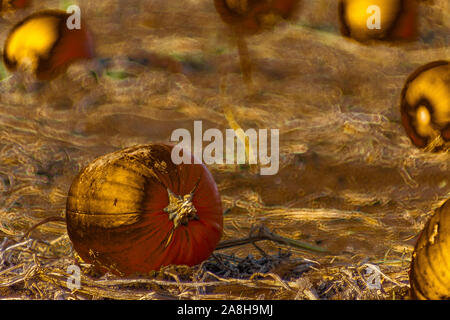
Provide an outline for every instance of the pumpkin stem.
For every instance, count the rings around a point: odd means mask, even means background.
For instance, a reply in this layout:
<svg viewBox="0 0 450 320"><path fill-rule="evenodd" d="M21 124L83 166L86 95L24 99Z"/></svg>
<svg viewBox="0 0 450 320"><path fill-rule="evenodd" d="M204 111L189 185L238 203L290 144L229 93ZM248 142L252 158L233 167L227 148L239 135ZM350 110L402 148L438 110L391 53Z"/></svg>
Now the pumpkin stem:
<svg viewBox="0 0 450 320"><path fill-rule="evenodd" d="M227 240L223 241L217 245L215 250L219 250L247 244L257 242L257 241L268 240L298 248L300 249L318 252L328 252L327 249L306 243L296 240L288 238L283 237L277 234L270 231L265 225L262 224L257 226L253 226L248 237L239 239Z"/></svg>
<svg viewBox="0 0 450 320"><path fill-rule="evenodd" d="M190 193L183 196L176 195L168 188L167 188L169 199L169 204L162 210L169 214L169 219L173 221L175 230L180 224L186 226L190 220L198 220L197 210L193 204L192 201L194 194L196 188Z"/></svg>

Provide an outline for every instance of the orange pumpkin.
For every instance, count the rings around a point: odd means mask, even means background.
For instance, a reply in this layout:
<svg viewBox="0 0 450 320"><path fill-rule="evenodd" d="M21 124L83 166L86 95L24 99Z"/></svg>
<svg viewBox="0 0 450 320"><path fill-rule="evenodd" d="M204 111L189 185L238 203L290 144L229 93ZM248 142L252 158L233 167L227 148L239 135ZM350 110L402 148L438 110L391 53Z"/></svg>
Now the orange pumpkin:
<svg viewBox="0 0 450 320"><path fill-rule="evenodd" d="M266 28L273 26L274 24L282 19L288 19L292 16L299 4L300 0L214 0L215 6L217 11L224 22L234 27L240 32L244 34L254 34Z"/></svg>
<svg viewBox="0 0 450 320"><path fill-rule="evenodd" d="M401 103L400 108L402 123L408 136L416 147L429 149L429 151L437 151L443 149L447 149L450 141L450 62L442 60L429 63L420 67L408 77L401 93Z"/></svg>
<svg viewBox="0 0 450 320"><path fill-rule="evenodd" d="M32 2L32 0L0 0L0 11L13 11L19 9L23 9L31 6Z"/></svg>
<svg viewBox="0 0 450 320"><path fill-rule="evenodd" d="M215 7L221 18L224 22L230 26L233 31L236 38L240 61L241 71L245 82L250 89L252 86L252 67L247 45L244 36L255 34L264 30L272 28L275 24L282 20L286 20L292 18L299 5L300 0L214 0Z"/></svg>
<svg viewBox="0 0 450 320"><path fill-rule="evenodd" d="M399 40L409 41L416 39L418 31L417 20L417 15L418 7L417 0L340 0L338 9L339 15L341 34L359 41L378 40L388 41ZM379 28L368 28L367 22L375 11L370 10L370 6L377 6L380 11L379 20L380 24Z"/></svg>
<svg viewBox="0 0 450 320"><path fill-rule="evenodd" d="M33 14L27 17L15 25L10 32L5 42L3 56L4 63L9 71L16 71L18 68L30 71L40 80L49 80L54 78L65 71L68 66L75 61L81 59L89 59L94 57L93 43L90 34L82 20L80 29L68 29L67 22L71 15L62 10L45 10Z"/></svg>
<svg viewBox="0 0 450 320"><path fill-rule="evenodd" d="M221 236L223 225L222 207L217 187L211 174L203 164L194 164L192 156L192 164L174 164L171 159L172 146L155 144L132 147L108 154L97 159L82 170L72 183L67 199L66 216L68 233L76 251L84 261L92 264L102 272L108 271L120 275L148 272L169 264L196 265L208 258L215 248Z"/></svg>
<svg viewBox="0 0 450 320"><path fill-rule="evenodd" d="M428 300L446 300L450 299L450 200L447 200L440 208L436 209L434 213L425 226L419 236L413 252L410 270L409 274L411 290L411 296L413 299Z"/></svg>

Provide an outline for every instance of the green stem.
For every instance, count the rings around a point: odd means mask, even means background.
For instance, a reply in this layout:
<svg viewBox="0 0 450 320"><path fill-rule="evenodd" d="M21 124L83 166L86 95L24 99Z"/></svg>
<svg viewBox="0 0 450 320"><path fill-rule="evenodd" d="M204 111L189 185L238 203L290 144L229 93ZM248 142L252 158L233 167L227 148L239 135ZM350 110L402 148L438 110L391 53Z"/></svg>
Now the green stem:
<svg viewBox="0 0 450 320"><path fill-rule="evenodd" d="M281 236L269 231L264 225L260 225L262 226L257 227L256 231L251 231L249 236L245 238L236 239L223 241L218 244L215 250L220 250L247 244L255 242L264 240L268 240L287 245L297 248L310 251L324 253L329 251L324 248L296 240L284 237Z"/></svg>

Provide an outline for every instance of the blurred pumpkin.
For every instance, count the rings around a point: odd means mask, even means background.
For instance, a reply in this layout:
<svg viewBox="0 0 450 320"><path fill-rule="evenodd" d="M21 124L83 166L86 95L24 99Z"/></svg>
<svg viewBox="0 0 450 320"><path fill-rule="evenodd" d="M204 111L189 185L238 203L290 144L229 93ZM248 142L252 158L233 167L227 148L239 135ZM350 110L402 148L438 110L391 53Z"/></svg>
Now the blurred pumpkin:
<svg viewBox="0 0 450 320"><path fill-rule="evenodd" d="M31 6L32 2L32 0L0 0L0 12L3 12L14 11L19 9L23 9Z"/></svg>
<svg viewBox="0 0 450 320"><path fill-rule="evenodd" d="M421 233L415 246L412 258L410 274L411 297L414 299L429 300L437 300L450 299L450 200L447 200L441 207L436 210L434 214L430 219Z"/></svg>
<svg viewBox="0 0 450 320"><path fill-rule="evenodd" d="M418 7L417 0L340 0L338 8L341 34L359 41L376 40L414 40L417 36L417 13ZM378 13L373 6L379 8ZM378 19L379 25L376 25Z"/></svg>
<svg viewBox="0 0 450 320"><path fill-rule="evenodd" d="M72 183L67 200L66 214L68 234L76 251L83 260L94 265L99 271L125 275L148 272L170 264L193 265L200 263L212 253L221 237L223 222L221 202L217 187L211 174L203 164L195 164L191 155L192 164L174 164L171 159L172 146L152 144L132 147L105 155L97 159L82 170Z"/></svg>
<svg viewBox="0 0 450 320"><path fill-rule="evenodd" d="M49 80L54 78L65 71L68 66L75 61L81 59L89 59L94 57L93 43L90 35L83 21L81 23L81 28L68 29L67 21L71 15L64 11L56 10L45 10L33 14L27 17L15 25L10 32L5 42L3 56L4 63L9 71L15 71L19 69L30 71L40 80Z"/></svg>
<svg viewBox="0 0 450 320"><path fill-rule="evenodd" d="M401 94L401 104L400 108L403 125L407 134L415 146L425 148L430 151L436 151L445 148L450 139L450 65L449 61L434 61L419 68L408 77Z"/></svg>
<svg viewBox="0 0 450 320"><path fill-rule="evenodd" d="M252 35L271 28L275 26L279 21L291 19L299 6L300 0L214 0L215 7L222 20L232 29L236 39L240 60L240 65L244 80L249 87L252 81L252 75L251 64L249 56L248 49L244 36Z"/></svg>
<svg viewBox="0 0 450 320"><path fill-rule="evenodd" d="M241 33L246 34L254 34L266 29L273 27L277 22L291 18L299 4L300 0L214 0L216 9L223 21Z"/></svg>

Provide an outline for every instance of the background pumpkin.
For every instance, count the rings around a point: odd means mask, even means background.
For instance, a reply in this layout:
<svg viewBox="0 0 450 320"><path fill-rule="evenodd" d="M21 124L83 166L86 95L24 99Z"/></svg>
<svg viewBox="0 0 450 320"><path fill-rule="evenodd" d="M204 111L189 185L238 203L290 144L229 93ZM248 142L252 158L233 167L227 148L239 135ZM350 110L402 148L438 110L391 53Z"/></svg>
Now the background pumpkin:
<svg viewBox="0 0 450 320"><path fill-rule="evenodd" d="M291 18L299 4L299 0L262 0L257 1L253 0L214 0L215 6L217 11L224 22L232 26L242 33L247 34L254 34L271 27L277 22L281 20Z"/></svg>
<svg viewBox="0 0 450 320"><path fill-rule="evenodd" d="M0 0L0 12L11 11L13 11L19 9L23 9L31 6L32 2L32 0Z"/></svg>
<svg viewBox="0 0 450 320"><path fill-rule="evenodd" d="M412 259L410 273L411 296L415 299L450 299L450 200L447 200L441 207L436 210L434 214L430 219L421 233L416 244Z"/></svg>
<svg viewBox="0 0 450 320"><path fill-rule="evenodd" d="M417 35L417 0L340 0L339 5L339 14L341 34L345 36L350 37L359 41L376 40L414 40ZM380 29L369 29L367 26L367 20L373 15L367 12L368 7L376 4L380 9Z"/></svg>
<svg viewBox="0 0 450 320"><path fill-rule="evenodd" d="M402 123L408 136L417 147L429 149L431 151L440 150L450 139L450 65L448 61L434 61L419 68L410 75L407 79L401 94L401 108Z"/></svg>
<svg viewBox="0 0 450 320"><path fill-rule="evenodd" d="M25 69L35 74L36 78L40 80L50 80L63 73L70 64L79 59L90 59L94 57L93 40L82 19L80 29L69 29L66 22L71 15L61 10L43 10L30 15L15 25L11 30L5 42L3 56L3 60L7 69L12 72L18 69Z"/></svg>
<svg viewBox="0 0 450 320"><path fill-rule="evenodd" d="M66 214L68 234L76 251L86 262L94 264L99 270L124 275L138 272L143 273L171 264L195 265L206 259L212 252L220 239L223 226L222 206L217 187L211 174L203 164L185 164L175 165L171 160L172 146L153 144L133 147L102 156L83 169L75 179L69 191Z"/></svg>
<svg viewBox="0 0 450 320"><path fill-rule="evenodd" d="M251 90L252 84L252 68L245 36L256 34L264 30L270 29L280 21L289 19L293 17L299 6L301 0L214 0L215 8L223 22L227 23L233 32L239 53L240 62L240 66L244 81Z"/></svg>

